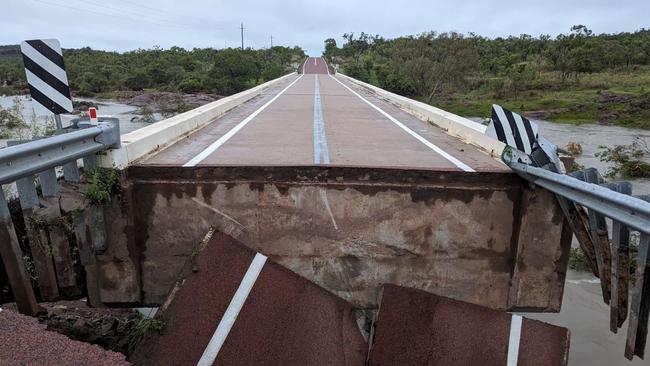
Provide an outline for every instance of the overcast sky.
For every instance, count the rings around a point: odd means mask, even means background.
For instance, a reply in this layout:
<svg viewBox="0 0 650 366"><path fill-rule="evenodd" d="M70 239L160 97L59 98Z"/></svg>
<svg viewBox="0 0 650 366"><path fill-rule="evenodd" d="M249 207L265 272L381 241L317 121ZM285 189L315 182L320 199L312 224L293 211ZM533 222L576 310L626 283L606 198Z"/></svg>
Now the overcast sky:
<svg viewBox="0 0 650 366"><path fill-rule="evenodd" d="M312 56L321 55L324 39L334 37L340 44L342 34L347 32L379 34L386 37L415 34L427 31L443 31L473 32L490 37L525 34L537 35L544 34L556 35L568 31L573 24L584 24L597 33L629 31L650 27L650 0L418 0L364 0L360 1L346 0L264 0L232 0L228 1L208 0L0 0L0 44L16 44L25 39L44 38L58 38L64 48L90 47L100 49L121 51L158 45L165 48L175 45L190 49L194 47L238 47L240 43L239 23L243 22L245 28L245 46L257 48L268 47L272 36L274 45L301 46Z"/></svg>

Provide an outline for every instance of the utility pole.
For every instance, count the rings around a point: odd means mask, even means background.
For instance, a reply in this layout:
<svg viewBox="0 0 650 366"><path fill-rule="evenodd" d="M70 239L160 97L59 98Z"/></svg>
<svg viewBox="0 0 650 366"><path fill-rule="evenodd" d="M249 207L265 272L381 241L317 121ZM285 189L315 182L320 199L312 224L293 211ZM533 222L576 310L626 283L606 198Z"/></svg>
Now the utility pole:
<svg viewBox="0 0 650 366"><path fill-rule="evenodd" d="M271 36L270 39L271 48L273 48L273 36Z"/></svg>
<svg viewBox="0 0 650 366"><path fill-rule="evenodd" d="M241 29L240 27L241 33L241 49L244 50L244 27L242 22L241 24Z"/></svg>

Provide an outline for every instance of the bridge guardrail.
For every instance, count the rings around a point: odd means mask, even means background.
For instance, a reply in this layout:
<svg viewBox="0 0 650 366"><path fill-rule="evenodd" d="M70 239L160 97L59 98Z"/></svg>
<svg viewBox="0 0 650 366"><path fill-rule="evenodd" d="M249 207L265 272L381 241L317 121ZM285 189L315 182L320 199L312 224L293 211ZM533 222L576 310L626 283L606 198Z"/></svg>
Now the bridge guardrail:
<svg viewBox="0 0 650 366"><path fill-rule="evenodd" d="M0 184L7 184L22 178L51 169L57 166L63 166L70 162L110 148L118 148L120 144L119 123L118 118L110 118L102 117L96 126L89 125L82 128L50 137L9 146L0 150Z"/></svg>
<svg viewBox="0 0 650 366"><path fill-rule="evenodd" d="M23 218L21 223L31 256L27 256L22 250L16 230L4 191L0 192L0 253L19 312L35 316L39 309L31 282L33 278L37 283L41 299L47 301L59 299L59 288L79 292L81 283L77 280L72 255L69 227L60 207L60 190L56 167L63 167L63 177L66 181L79 182L80 177L77 159L83 159L85 171L96 167L95 153L120 146L119 119L100 116L97 126L78 119L74 121L75 128L61 130L54 136L30 141L9 141L8 147L0 149L0 185L15 182ZM77 208L72 216L73 226L78 226L76 221L85 221L82 208ZM85 232L75 232L79 253L88 247L79 243L79 239ZM40 185L40 197L34 179L37 174ZM28 271L26 261L31 263L32 272ZM85 257L81 254L81 264L85 266ZM95 207L89 211L97 211Z"/></svg>
<svg viewBox="0 0 650 366"><path fill-rule="evenodd" d="M628 329L625 352L625 357L631 360L634 355L644 358L650 314L650 195L632 196L630 182L604 183L595 168L586 169L571 175L559 174L553 171L519 162L519 156L510 146L506 146L502 155L502 160L521 177L556 194L561 206L573 208L565 211L569 215L566 219L589 229L580 236L580 230L573 230L587 256L593 255L591 267L594 273L600 277L604 301L610 305L610 330L615 333L629 316ZM630 309L628 314L628 290L630 278L630 231L638 231L640 235L636 263L636 277L631 295ZM604 218L610 218L612 225L612 237L610 242L607 223ZM588 209L588 213L584 216L582 208L577 210L575 204Z"/></svg>

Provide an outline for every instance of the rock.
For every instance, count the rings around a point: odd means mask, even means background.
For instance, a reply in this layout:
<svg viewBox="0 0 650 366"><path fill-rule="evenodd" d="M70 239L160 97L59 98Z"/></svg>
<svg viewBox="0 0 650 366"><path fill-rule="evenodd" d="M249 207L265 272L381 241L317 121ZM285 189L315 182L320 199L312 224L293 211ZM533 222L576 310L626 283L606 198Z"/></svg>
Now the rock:
<svg viewBox="0 0 650 366"><path fill-rule="evenodd" d="M67 310L67 306L63 305L56 305L52 307L48 313L48 316L55 316L64 314Z"/></svg>
<svg viewBox="0 0 650 366"><path fill-rule="evenodd" d="M76 320L72 326L72 330L75 334L80 335L87 335L91 333L92 331L92 327L82 318L80 318Z"/></svg>
<svg viewBox="0 0 650 366"><path fill-rule="evenodd" d="M600 104L607 104L624 103L628 102L632 99L630 96L618 94L611 92L606 91L601 93L600 94L597 98L597 102Z"/></svg>

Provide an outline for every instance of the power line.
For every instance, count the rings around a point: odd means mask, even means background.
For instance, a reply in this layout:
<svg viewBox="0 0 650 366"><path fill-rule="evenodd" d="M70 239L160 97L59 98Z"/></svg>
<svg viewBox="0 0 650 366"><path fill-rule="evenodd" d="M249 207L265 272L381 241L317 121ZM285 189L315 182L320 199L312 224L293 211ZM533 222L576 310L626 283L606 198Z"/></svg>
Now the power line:
<svg viewBox="0 0 650 366"><path fill-rule="evenodd" d="M147 15L137 11L108 5L103 3L92 0L74 0L81 3L85 3L87 5L114 11L121 13L126 13L134 15L140 19L149 19L155 22L162 23L174 23L178 25L191 26L191 24L173 21L167 18L163 18L155 16Z"/></svg>
<svg viewBox="0 0 650 366"><path fill-rule="evenodd" d="M161 13L169 14L172 15L177 16L180 14L172 12L171 12L156 8L140 4L135 3L128 0L116 0L125 4L132 7L137 7L151 11L155 11ZM183 15L184 18L192 18L200 22L211 23L214 21L206 19L205 19L190 15ZM222 23L224 22L219 22Z"/></svg>
<svg viewBox="0 0 650 366"><path fill-rule="evenodd" d="M48 5L53 6L70 9L79 12L92 13L104 16L127 20L138 23L147 23L156 25L167 28L172 27L188 29L193 29L184 25L178 25L171 22L167 22L163 23L144 19L138 19L121 15L118 15L111 13L102 12L95 9L91 9L79 7L75 7L62 4L55 3L43 0L33 0L33 1L41 3Z"/></svg>

